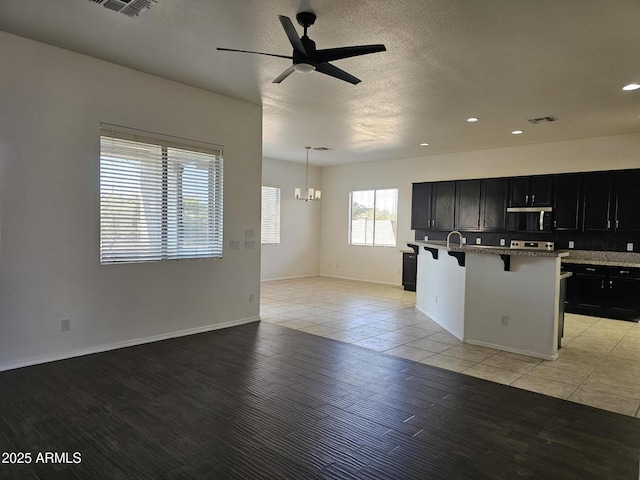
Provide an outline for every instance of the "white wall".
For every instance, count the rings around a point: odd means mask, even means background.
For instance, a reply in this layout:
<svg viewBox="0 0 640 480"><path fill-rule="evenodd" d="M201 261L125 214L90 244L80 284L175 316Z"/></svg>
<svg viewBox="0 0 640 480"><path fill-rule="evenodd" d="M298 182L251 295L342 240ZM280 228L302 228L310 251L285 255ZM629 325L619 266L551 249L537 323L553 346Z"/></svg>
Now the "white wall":
<svg viewBox="0 0 640 480"><path fill-rule="evenodd" d="M240 240L242 246L246 229L260 230L261 139L262 108L4 33L0 33L0 225L0 369L4 369L173 335L258 319L260 249L228 250L230 240ZM100 121L176 136L224 145L224 245L224 259L162 262L146 264L100 266L99 259L99 135ZM71 320L71 332L61 332L61 319ZM256 301L249 303L249 293L254 293Z"/></svg>
<svg viewBox="0 0 640 480"><path fill-rule="evenodd" d="M277 245L262 245L261 280L267 280L319 275L320 240L320 213L324 199L317 202L306 202L294 199L294 188L305 189L306 168L304 164L268 159L263 159L263 170L262 177L263 185L278 186L281 190L281 243ZM309 187L323 190L320 168L309 166Z"/></svg>
<svg viewBox="0 0 640 480"><path fill-rule="evenodd" d="M414 232L410 229L411 197L412 182L431 181L572 172L632 168L640 168L640 133L617 136L603 137L443 155L330 167L323 168L322 238L320 260L320 271L322 275L336 276L396 284L401 284L401 256L399 252L405 241L414 239ZM353 190L396 186L399 190L398 221L398 248L350 246L347 241L349 210L349 192Z"/></svg>

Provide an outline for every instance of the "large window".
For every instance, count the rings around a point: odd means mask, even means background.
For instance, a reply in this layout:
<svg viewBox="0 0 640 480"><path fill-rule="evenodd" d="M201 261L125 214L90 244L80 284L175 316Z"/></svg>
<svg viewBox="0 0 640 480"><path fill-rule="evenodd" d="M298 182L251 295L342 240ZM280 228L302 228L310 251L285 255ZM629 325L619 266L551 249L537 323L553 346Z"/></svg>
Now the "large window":
<svg viewBox="0 0 640 480"><path fill-rule="evenodd" d="M172 259L221 258L223 249L223 166L221 148L186 145L163 139L146 138L128 133L103 130L100 139L100 259L102 264L155 261Z"/></svg>
<svg viewBox="0 0 640 480"><path fill-rule="evenodd" d="M397 189L379 189L375 190L363 190L350 192L350 218L349 243L353 245L386 246L396 246L397 218Z"/></svg>
<svg viewBox="0 0 640 480"><path fill-rule="evenodd" d="M262 200L261 223L261 244L280 244L280 188L272 186L262 186Z"/></svg>

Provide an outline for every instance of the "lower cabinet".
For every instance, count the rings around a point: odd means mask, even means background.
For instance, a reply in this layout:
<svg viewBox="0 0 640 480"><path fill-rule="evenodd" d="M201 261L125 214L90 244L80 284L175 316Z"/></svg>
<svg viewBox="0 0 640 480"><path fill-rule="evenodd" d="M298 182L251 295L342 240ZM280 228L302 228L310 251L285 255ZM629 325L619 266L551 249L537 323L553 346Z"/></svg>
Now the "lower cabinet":
<svg viewBox="0 0 640 480"><path fill-rule="evenodd" d="M594 265L573 264L563 263L563 269L574 273L567 281L565 308L566 312L617 319L638 321L640 317L640 268Z"/></svg>
<svg viewBox="0 0 640 480"><path fill-rule="evenodd" d="M412 291L416 291L417 263L417 255L412 252L403 252L402 284L403 284L404 290Z"/></svg>

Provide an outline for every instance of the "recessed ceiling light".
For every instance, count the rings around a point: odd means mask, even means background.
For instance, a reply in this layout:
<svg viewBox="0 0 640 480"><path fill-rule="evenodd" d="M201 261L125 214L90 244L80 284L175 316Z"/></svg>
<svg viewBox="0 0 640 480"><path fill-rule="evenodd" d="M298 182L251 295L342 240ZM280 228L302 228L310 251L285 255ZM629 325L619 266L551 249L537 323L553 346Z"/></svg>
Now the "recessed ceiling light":
<svg viewBox="0 0 640 480"><path fill-rule="evenodd" d="M471 117L466 120L466 121L470 123L478 122L479 119L475 117Z"/></svg>
<svg viewBox="0 0 640 480"><path fill-rule="evenodd" d="M424 147L425 146L429 146L429 143L422 143L419 145Z"/></svg>
<svg viewBox="0 0 640 480"><path fill-rule="evenodd" d="M521 130L515 130L511 132L512 134L517 135L523 134L523 131Z"/></svg>
<svg viewBox="0 0 640 480"><path fill-rule="evenodd" d="M627 91L631 91L635 90L640 89L640 84L630 83L632 84L625 85L622 89L622 90Z"/></svg>

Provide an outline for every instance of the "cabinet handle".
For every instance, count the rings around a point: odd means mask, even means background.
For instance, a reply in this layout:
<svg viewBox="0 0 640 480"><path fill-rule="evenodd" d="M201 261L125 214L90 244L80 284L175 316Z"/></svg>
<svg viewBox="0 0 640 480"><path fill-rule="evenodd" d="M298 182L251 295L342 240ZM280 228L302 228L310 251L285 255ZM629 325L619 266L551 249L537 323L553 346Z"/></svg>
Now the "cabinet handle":
<svg viewBox="0 0 640 480"><path fill-rule="evenodd" d="M601 282L601 289L604 289L604 285L605 281L603 279Z"/></svg>
<svg viewBox="0 0 640 480"><path fill-rule="evenodd" d="M529 202L529 195L527 195L529 194L525 195L525 204L528 204Z"/></svg>
<svg viewBox="0 0 640 480"><path fill-rule="evenodd" d="M594 272L597 270L594 268L588 268L587 266L586 270L589 271Z"/></svg>
<svg viewBox="0 0 640 480"><path fill-rule="evenodd" d="M611 227L611 222L609 219L607 222L607 229L610 229Z"/></svg>
<svg viewBox="0 0 640 480"><path fill-rule="evenodd" d="M610 280L609 283L609 287L610 289L613 288L613 280Z"/></svg>
<svg viewBox="0 0 640 480"><path fill-rule="evenodd" d="M616 228L619 228L619 220L616 220Z"/></svg>
<svg viewBox="0 0 640 480"><path fill-rule="evenodd" d="M620 270L619 273L622 274L628 274L631 272L627 270Z"/></svg>
<svg viewBox="0 0 640 480"><path fill-rule="evenodd" d="M532 197L531 203L534 204L535 204L535 194L533 194Z"/></svg>

